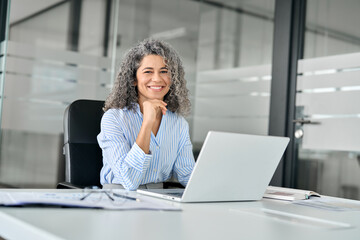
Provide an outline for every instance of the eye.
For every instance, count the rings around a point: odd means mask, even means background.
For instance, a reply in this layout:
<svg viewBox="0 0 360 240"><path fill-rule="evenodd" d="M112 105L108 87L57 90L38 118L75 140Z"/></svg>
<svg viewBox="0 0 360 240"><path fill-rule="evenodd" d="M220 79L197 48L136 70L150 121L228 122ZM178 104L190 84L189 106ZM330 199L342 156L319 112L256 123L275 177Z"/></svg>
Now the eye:
<svg viewBox="0 0 360 240"><path fill-rule="evenodd" d="M150 71L146 71L143 73L153 73Z"/></svg>
<svg viewBox="0 0 360 240"><path fill-rule="evenodd" d="M164 70L159 73L162 73L167 74L169 72L166 70Z"/></svg>

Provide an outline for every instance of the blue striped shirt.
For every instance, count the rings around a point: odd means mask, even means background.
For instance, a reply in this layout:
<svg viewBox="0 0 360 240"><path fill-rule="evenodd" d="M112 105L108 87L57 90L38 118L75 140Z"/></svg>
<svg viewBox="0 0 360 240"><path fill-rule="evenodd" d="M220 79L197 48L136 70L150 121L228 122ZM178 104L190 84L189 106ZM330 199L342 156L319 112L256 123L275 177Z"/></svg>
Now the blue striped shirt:
<svg viewBox="0 0 360 240"><path fill-rule="evenodd" d="M142 184L163 182L174 176L182 185L186 186L195 163L189 133L189 127L187 121L182 117L168 110L163 117L158 131L156 136L151 132L150 149L150 153L146 154L136 143L136 139L139 133L143 121L143 117L138 104L136 110L120 109L110 109L104 113L101 122L101 131L97 138L103 154L103 166L101 170L100 177L101 184L121 184L126 189L131 190L135 190Z"/></svg>

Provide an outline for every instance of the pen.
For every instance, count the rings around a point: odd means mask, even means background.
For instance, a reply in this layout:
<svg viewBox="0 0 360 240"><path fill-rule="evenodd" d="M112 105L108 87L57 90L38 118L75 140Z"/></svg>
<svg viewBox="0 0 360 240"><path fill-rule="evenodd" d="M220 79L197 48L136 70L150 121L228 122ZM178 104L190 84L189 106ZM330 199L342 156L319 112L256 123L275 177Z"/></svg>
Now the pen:
<svg viewBox="0 0 360 240"><path fill-rule="evenodd" d="M114 196L130 200L137 201L141 201L139 199L132 197L127 196L117 193L113 193Z"/></svg>

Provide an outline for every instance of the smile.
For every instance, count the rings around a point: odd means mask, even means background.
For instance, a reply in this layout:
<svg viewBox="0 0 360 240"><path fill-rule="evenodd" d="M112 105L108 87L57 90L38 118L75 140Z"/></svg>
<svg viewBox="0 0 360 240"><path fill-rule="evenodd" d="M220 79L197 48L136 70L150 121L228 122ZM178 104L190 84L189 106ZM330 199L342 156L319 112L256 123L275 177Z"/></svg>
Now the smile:
<svg viewBox="0 0 360 240"><path fill-rule="evenodd" d="M148 86L149 89L150 87L150 89L159 91L163 89L164 88L166 87L163 86Z"/></svg>

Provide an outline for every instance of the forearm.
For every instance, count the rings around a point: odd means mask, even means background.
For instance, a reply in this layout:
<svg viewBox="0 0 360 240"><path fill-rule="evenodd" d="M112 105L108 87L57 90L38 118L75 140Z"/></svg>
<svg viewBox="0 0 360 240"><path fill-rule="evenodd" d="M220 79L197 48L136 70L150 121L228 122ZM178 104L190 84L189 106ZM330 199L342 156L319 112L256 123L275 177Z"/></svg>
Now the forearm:
<svg viewBox="0 0 360 240"><path fill-rule="evenodd" d="M143 114L143 120L141 128L136 140L136 142L141 149L147 154L149 153L150 145L151 133L153 129L153 127L160 123L162 115L166 115L166 103L160 100L154 100L156 99L152 100L147 100L141 103L139 103L141 111Z"/></svg>
<svg viewBox="0 0 360 240"><path fill-rule="evenodd" d="M151 137L152 125L149 123L143 122L143 123L140 130L136 140L137 145L143 150L145 154L149 154L150 150L150 141Z"/></svg>

